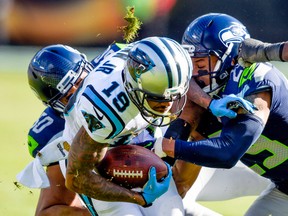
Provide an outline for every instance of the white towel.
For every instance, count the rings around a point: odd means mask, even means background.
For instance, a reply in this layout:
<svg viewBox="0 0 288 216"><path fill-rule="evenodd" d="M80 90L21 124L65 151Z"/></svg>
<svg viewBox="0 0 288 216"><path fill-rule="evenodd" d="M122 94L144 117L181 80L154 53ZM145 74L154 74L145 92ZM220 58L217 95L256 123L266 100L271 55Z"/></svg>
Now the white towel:
<svg viewBox="0 0 288 216"><path fill-rule="evenodd" d="M60 137L45 146L37 155L34 160L27 165L20 173L18 173L16 177L19 183L20 183L27 187L32 188L46 188L50 186L49 180L46 174L46 172L43 166L46 166L50 164L67 158L68 156L69 149L70 147L68 143L62 141L62 137Z"/></svg>

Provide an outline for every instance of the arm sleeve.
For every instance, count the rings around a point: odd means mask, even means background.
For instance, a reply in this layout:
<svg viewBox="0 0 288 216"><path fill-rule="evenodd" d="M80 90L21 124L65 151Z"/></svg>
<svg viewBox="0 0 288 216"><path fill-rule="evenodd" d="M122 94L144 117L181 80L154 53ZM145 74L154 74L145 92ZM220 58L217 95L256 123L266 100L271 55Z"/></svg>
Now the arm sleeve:
<svg viewBox="0 0 288 216"><path fill-rule="evenodd" d="M194 163L198 165L217 168L232 168L254 142L258 139L262 132L264 128L264 124L260 118L254 115L248 114L243 115L239 115L234 119L229 120L223 127L222 131L219 137L202 140L199 141L187 142L179 140L176 140L175 147L175 158Z"/></svg>
<svg viewBox="0 0 288 216"><path fill-rule="evenodd" d="M169 139L170 138L183 140L187 140L188 139L190 134L191 126L189 123L184 120L180 118L177 119L171 123L164 135L164 137Z"/></svg>

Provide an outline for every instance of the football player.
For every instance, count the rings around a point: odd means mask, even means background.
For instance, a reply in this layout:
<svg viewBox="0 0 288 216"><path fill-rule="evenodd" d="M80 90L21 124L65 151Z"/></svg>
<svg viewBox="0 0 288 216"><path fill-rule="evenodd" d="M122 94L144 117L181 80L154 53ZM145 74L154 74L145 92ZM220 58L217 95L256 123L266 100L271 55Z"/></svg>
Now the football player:
<svg viewBox="0 0 288 216"><path fill-rule="evenodd" d="M39 119L35 122L29 131L28 138L28 145L30 154L34 157L40 158L43 164L43 158L60 154L60 157L52 158L48 159L43 165L47 166L46 171L49 181L48 185L43 183L35 184L29 181L38 180L38 182L41 180L34 176L28 176L29 182L23 182L27 186L41 188L40 195L35 215L91 215L81 202L76 193L68 190L65 186L65 181L59 165L58 161L66 158L69 149L65 148L63 144L60 140L62 136L65 122L63 115L63 111L69 99L89 72L94 68L92 64L88 62L86 56L78 51L66 45L57 44L45 47L38 51L32 59L28 68L28 77L29 85L36 95L47 107L41 115ZM47 146L52 143L56 143L56 148L46 153ZM21 183L25 180L20 179Z"/></svg>
<svg viewBox="0 0 288 216"><path fill-rule="evenodd" d="M63 107L67 104L68 100L76 89L87 72L91 71L91 66L96 67L104 59L108 56L126 46L125 44L112 44L105 52L91 61L91 64L88 63L85 55L70 47L61 45L54 45L42 48L33 58L29 66L28 75L30 87L34 90L39 99L48 107L42 114L38 120L29 131L29 151L32 156L41 158L41 165L47 165L47 172L50 185L46 187L43 182L37 185L31 185L32 176L28 176L30 182L23 182L23 178L19 180L27 186L42 188L36 212L36 215L46 214L63 215L64 212L70 215L82 213L83 214L89 214L88 212L79 201L76 194L68 190L64 185L64 179L59 166L58 160L66 158L67 150L63 144L58 143L64 127L64 120L62 116ZM133 143L153 139L155 130L159 132L159 128L149 127L133 140ZM46 151L40 151L49 143L55 143L55 140L57 145L52 154ZM64 83L60 80L65 80L68 88L61 87L66 90L59 91L59 84ZM60 154L60 158L47 158L47 155L57 155L56 152ZM91 215L96 215L95 210L88 204ZM91 200L87 197L80 195L84 202ZM78 73L83 73L79 79L77 79ZM73 79L73 71L78 70ZM233 101L235 98L231 98Z"/></svg>
<svg viewBox="0 0 288 216"><path fill-rule="evenodd" d="M184 81L186 79L187 82L189 77L190 70L186 70L186 75L187 77L184 78ZM100 56L100 60L103 57L103 59L107 58L107 57L104 57L108 55L107 53ZM186 66L185 67L188 67L186 69L189 69L189 63L190 61L186 61ZM185 59L186 57L185 56L187 55L185 52L185 51L182 53L183 57L185 57L184 59L184 62L185 62ZM163 108L164 106L158 107L158 108L156 107L157 109L161 110L163 112ZM180 89L181 91L185 91L185 88ZM88 198L85 199L86 201L90 201L90 199ZM67 84L67 82L65 82L65 79L63 79L63 81L64 83ZM131 211L130 210L128 210L130 212L132 213L134 211L131 209ZM177 197L178 196L176 191L174 191ZM155 103L153 104L153 102L150 104L153 105L154 107ZM119 53L120 57L123 54ZM123 207L125 208L125 204L123 204ZM149 208L147 208L147 211L149 212ZM163 102L163 104L167 103L166 101L165 102ZM63 89L67 89L64 86ZM179 97L175 99L181 99ZM57 84L57 82L55 81L54 85L56 83ZM162 119L163 120L163 118L160 117L160 119ZM159 185L164 183L159 183ZM168 102L169 105L171 102ZM62 152L64 152L62 148ZM182 202L181 202L181 206L182 206ZM93 206L90 207L93 208ZM111 214L111 213L108 213L108 214ZM153 179L151 178L152 181ZM120 99L120 101L122 100ZM180 109L182 108L180 107ZM61 81L59 82L60 83ZM183 86L180 86L183 87ZM41 150L40 153L41 153ZM189 60L189 58L188 59ZM52 80L54 80L52 79ZM62 89L60 88L60 89ZM41 155L39 154L39 155ZM173 44L172 44L173 45ZM107 54L107 55L106 55ZM99 63L99 62L98 62ZM190 68L191 69L191 68ZM185 74L185 73L184 73ZM183 81L183 80L182 81ZM177 83L177 82L176 83ZM181 82L180 82L181 83ZM175 84L175 83L174 84ZM183 83L182 83L183 84ZM58 85L57 86L58 86ZM185 87L185 86L184 87ZM178 94L178 93L177 93ZM161 102L162 103L162 102ZM165 109L164 109L165 110ZM43 156L43 155L42 155ZM151 176L152 177L152 176ZM153 177L154 178L154 177ZM169 178L168 178L169 179ZM168 182L169 183L169 182ZM142 196L142 195L141 196ZM151 197L150 197L151 198ZM181 200L181 199L180 199ZM151 208L150 208L151 209ZM126 209L127 210L127 209Z"/></svg>
<svg viewBox="0 0 288 216"><path fill-rule="evenodd" d="M84 194L94 199L92 203L98 214L103 215L109 214L128 215L172 215L183 214L182 198L176 193L163 195L169 188L173 188L173 181L170 182L171 176L171 170L162 182L157 182L154 169L150 169L150 179L141 191L128 190L109 181L94 172L94 168L100 162L108 148L129 143L135 134L139 133L150 124L159 126L170 123L171 117L176 117L180 114L185 103L185 95L187 91L191 73L191 63L189 55L177 42L171 39L160 37L146 38L111 55L90 73L83 84L73 96L66 107L65 118L64 138L71 146L68 157L68 162L66 174L66 187L80 194ZM174 112L169 112L174 102L177 108ZM166 195L170 199L165 199Z"/></svg>
<svg viewBox="0 0 288 216"><path fill-rule="evenodd" d="M286 108L288 104L288 84L285 76L272 65L268 63L255 63L245 69L236 62L239 45L249 35L244 25L229 15L212 13L204 15L194 20L187 29L183 37L183 42L189 50L193 63L193 75L200 86L208 93L217 97L224 97L230 94L244 97L256 105L257 109L254 114L248 113L236 104L230 105L239 113L235 119L221 118L221 123L207 112L202 117L194 132L207 139L196 141L188 141L164 139L161 146L166 154L171 157L204 166L215 168L232 168L239 160L255 172L273 182L259 197L247 211L245 215L288 215L288 210L287 206L288 202L287 177L286 173L288 164L286 151L287 143L286 131L288 127ZM180 118L195 124L191 114L192 110L188 108L192 104L188 103ZM184 176L188 169L183 169L177 173ZM182 186L183 194L187 191L187 187Z"/></svg>

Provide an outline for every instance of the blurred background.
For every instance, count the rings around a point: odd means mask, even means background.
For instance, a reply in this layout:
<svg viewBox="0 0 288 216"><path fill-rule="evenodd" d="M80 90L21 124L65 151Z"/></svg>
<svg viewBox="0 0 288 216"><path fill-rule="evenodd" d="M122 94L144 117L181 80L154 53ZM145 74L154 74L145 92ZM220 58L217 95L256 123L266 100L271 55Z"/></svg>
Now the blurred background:
<svg viewBox="0 0 288 216"><path fill-rule="evenodd" d="M0 0L0 132L1 136L0 179L0 215L7 216L30 216L34 214L40 190L34 189L29 189L17 184L16 176L32 159L28 152L27 145L27 134L29 129L38 118L45 107L33 94L29 87L26 74L28 65L34 54L43 46L58 43L66 44L76 48L87 55L90 60L98 54L113 41L124 42L119 27L129 24L123 19L126 13L127 6L134 6L136 15L143 24L136 40L149 36L168 36L180 42L185 29L190 22L197 17L206 13L213 12L227 13L239 19L248 29L252 37L268 42L286 41L288 37L288 1L283 0L206 0L78 0ZM241 216L256 197L246 197L223 202L203 202L203 204L225 215ZM287 76L288 72L287 63L275 63Z"/></svg>
<svg viewBox="0 0 288 216"><path fill-rule="evenodd" d="M269 42L275 42L287 39L288 1L282 0L232 0L203 0L199 1L195 0L85 0L0 0L0 44L7 45L45 45L55 43L64 43L74 46L105 46L114 41L122 42L122 37L121 32L117 31L119 27L127 24L123 18L125 15L127 6L135 6L135 14L144 23L139 33L139 39L148 36L167 36L175 39L179 41L187 25L195 18L205 13L214 12L221 12L229 14L240 20L248 29L252 37Z"/></svg>

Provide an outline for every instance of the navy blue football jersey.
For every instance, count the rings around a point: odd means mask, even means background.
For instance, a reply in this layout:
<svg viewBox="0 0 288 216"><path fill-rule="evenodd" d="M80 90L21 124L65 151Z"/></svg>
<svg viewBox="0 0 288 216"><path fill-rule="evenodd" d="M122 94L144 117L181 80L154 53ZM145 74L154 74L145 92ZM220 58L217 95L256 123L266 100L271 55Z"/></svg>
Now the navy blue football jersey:
<svg viewBox="0 0 288 216"><path fill-rule="evenodd" d="M235 70L231 73L230 79L225 88L223 94L233 93L239 96L243 96L244 97L262 91L271 90L272 94L272 98L269 117L261 136L254 145L251 146L241 159L242 162L261 175L269 178L275 182L288 181L288 133L287 135L288 127L288 114L287 110L288 106L288 85L287 80L283 74L273 66L267 63L263 63L259 64L253 64L251 67L247 68L243 71L241 69Z"/></svg>
<svg viewBox="0 0 288 216"><path fill-rule="evenodd" d="M47 107L36 122L33 125L30 129L28 135L28 147L30 154L34 157L36 157L37 153L44 147L49 143L55 139L60 137L63 133L65 122L64 118L57 112L52 109L51 107Z"/></svg>
<svg viewBox="0 0 288 216"><path fill-rule="evenodd" d="M288 83L286 77L277 69L269 63L252 64L249 68L235 67L231 72L229 80L224 88L219 94L222 97L226 95L233 94L241 97L245 97L258 92L271 91L272 97L269 118L259 139L252 145L248 149L242 157L241 155L241 161L257 173L272 180L283 192L288 193L288 133ZM199 132L206 137L210 136L221 129L221 125L216 118L207 114L205 120L202 119L197 130Z"/></svg>

